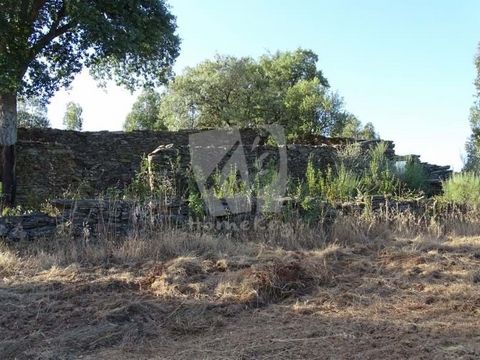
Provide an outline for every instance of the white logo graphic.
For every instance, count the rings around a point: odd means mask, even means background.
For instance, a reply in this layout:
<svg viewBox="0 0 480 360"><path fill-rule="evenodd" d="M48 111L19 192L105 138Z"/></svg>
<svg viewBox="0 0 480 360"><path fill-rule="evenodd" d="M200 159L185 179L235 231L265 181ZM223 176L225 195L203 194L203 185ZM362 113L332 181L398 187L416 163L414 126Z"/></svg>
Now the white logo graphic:
<svg viewBox="0 0 480 360"><path fill-rule="evenodd" d="M278 212L281 208L281 197L285 195L287 184L287 156L284 131L281 126L273 125L264 127L269 136L269 145L260 145L261 137L257 136L253 143L244 145L242 141L241 131L233 129L219 130L212 130L193 134L189 136L191 162L196 183L210 215L217 216L256 212L257 213Z"/></svg>

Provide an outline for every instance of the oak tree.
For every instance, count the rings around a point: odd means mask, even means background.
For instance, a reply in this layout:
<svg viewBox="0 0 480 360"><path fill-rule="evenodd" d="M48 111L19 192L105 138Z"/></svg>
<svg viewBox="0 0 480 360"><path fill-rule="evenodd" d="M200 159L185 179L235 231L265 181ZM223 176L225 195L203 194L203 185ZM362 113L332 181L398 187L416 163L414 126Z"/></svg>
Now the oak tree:
<svg viewBox="0 0 480 360"><path fill-rule="evenodd" d="M15 144L17 140L17 97L35 95L46 101L60 88L69 85L76 74L84 68L89 68L92 75L102 82L111 80L130 89L140 86L158 86L171 76L171 67L179 52L179 39L175 32L177 23L164 0L0 0L0 144L3 148L2 165L2 184L4 204L13 204L15 193Z"/></svg>
<svg viewBox="0 0 480 360"><path fill-rule="evenodd" d="M340 137L350 115L345 109L342 98L330 90L328 82L317 65L318 57L312 50L299 49L264 55L257 60L249 57L217 56L212 60L207 60L194 67L188 68L171 82L162 96L160 104L159 118L154 124L161 124L172 130L188 128L256 127L271 124L279 124L284 127L287 135L292 139L307 134L336 135ZM369 125L365 130L368 136L373 136ZM363 136L363 130L359 127L359 137ZM159 128L154 125L150 129Z"/></svg>

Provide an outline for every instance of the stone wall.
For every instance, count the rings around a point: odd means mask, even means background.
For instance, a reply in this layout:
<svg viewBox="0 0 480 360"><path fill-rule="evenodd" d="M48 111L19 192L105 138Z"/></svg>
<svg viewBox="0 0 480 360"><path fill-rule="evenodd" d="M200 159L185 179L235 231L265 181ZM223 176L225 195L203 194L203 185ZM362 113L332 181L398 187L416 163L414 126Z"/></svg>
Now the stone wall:
<svg viewBox="0 0 480 360"><path fill-rule="evenodd" d="M0 238L6 239L10 241L23 241L36 240L42 238L52 238L57 232L57 227L60 223L57 218L39 213L33 213L20 216L6 216L0 217Z"/></svg>
<svg viewBox="0 0 480 360"><path fill-rule="evenodd" d="M198 131L159 132L141 131L127 133L121 132L80 132L51 129L19 129L19 138L17 150L17 191L19 204L37 203L50 199L63 197L66 192L80 191L82 197L93 197L113 188L122 189L130 183L139 169L142 158L163 144L163 149L156 154L155 161L158 169L167 173L175 167L175 175L181 178L185 176L186 170L191 166L190 161L189 135ZM309 136L293 144L287 145L288 171L290 176L298 179L304 176L307 162L310 157L316 166L323 167L333 163L336 151L347 144L352 143L353 139L327 138L320 136ZM249 167L255 166L255 161L259 153L269 153L273 160L278 154L278 149L268 145L268 133L260 130L245 129L241 131L242 145ZM431 167L434 182L446 176L448 169ZM388 156L395 157L394 143L387 141ZM360 143L363 148L370 148L379 141L364 141Z"/></svg>
<svg viewBox="0 0 480 360"><path fill-rule="evenodd" d="M114 239L128 236L151 235L165 228L170 229L177 227L188 231L206 229L236 231L241 228L240 224L247 222L251 224L257 221L269 221L269 217L265 218L260 214L250 213L233 215L226 217L206 218L202 221L198 221L190 217L187 203L183 202L166 203L160 202L150 202L143 204L133 201L92 199L72 200L59 199L51 201L51 205L57 210L59 215L54 217L39 213L17 216L0 217L0 237L10 242L39 240L44 238L51 239L58 237L92 239L99 238ZM413 215L422 216L434 208L433 202L428 199L397 201L380 196L373 196L369 201L371 211L393 214L408 211ZM360 215L365 209L367 202L355 202L333 205L324 202L318 204L322 209L322 223L329 225L341 214ZM292 211L297 211L299 216L305 215L298 203L289 198L281 198L283 206L289 209L289 214L293 215ZM226 223L231 224L227 227L223 227Z"/></svg>
<svg viewBox="0 0 480 360"><path fill-rule="evenodd" d="M139 168L142 158L162 145L169 145L168 149L155 158L161 170L170 171L174 162L177 166L178 175L183 176L190 165L189 135L198 131L159 132L141 131L127 133L121 132L80 132L51 129L19 129L19 138L17 150L17 195L19 204L37 203L49 199L62 197L66 192L80 190L83 197L92 197L111 188L123 188L131 182ZM337 149L352 141L351 139L331 138L318 136L305 139L311 144L292 144L287 146L289 176L299 178L304 175L307 162L310 156L317 166L325 166L332 163ZM241 131L242 143L249 165L253 167L258 152L269 152L275 156L275 149L266 145L268 134L257 130L246 129ZM393 142L387 142L390 155L394 155ZM362 142L362 146L371 147L376 142ZM251 150L254 143L258 144L254 151Z"/></svg>

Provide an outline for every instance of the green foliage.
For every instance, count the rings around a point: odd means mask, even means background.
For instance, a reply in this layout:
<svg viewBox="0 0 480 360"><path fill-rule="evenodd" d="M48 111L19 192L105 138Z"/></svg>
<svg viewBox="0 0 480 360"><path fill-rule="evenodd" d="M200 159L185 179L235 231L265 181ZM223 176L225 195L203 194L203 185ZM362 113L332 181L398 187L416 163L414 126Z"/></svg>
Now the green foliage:
<svg viewBox="0 0 480 360"><path fill-rule="evenodd" d="M373 123L369 122L367 122L363 127L358 138L361 139L366 140L370 140L379 139L379 137L375 130Z"/></svg>
<svg viewBox="0 0 480 360"><path fill-rule="evenodd" d="M470 124L472 132L469 139L466 144L466 159L464 167L464 171L472 171L480 173L480 98L477 98L476 103L470 110ZM477 71L480 71L480 60L478 60L477 65ZM479 87L480 83L476 81L477 91L480 91ZM479 93L476 97L480 97Z"/></svg>
<svg viewBox="0 0 480 360"><path fill-rule="evenodd" d="M424 167L415 158L409 157L406 161L404 171L399 176L400 180L404 183L408 190L417 191L425 191L426 189L428 179Z"/></svg>
<svg viewBox="0 0 480 360"><path fill-rule="evenodd" d="M308 160L307 167L305 176L306 182L306 194L313 197L319 195L321 191L321 189L319 181L319 172L317 172L313 165L313 163L311 159Z"/></svg>
<svg viewBox="0 0 480 360"><path fill-rule="evenodd" d="M29 98L20 98L17 105L17 121L18 127L27 128L46 128L50 127L50 122L48 118L46 105L37 98L31 97Z"/></svg>
<svg viewBox="0 0 480 360"><path fill-rule="evenodd" d="M93 75L100 80L114 79L117 83L132 88L139 85L154 85L162 83L170 76L172 63L178 55L179 39L175 33L176 26L174 17L163 0L73 1L0 0L0 93L23 93L29 95L37 95L45 99L49 97L58 89L71 83L75 74L79 73L84 66L90 68Z"/></svg>
<svg viewBox="0 0 480 360"><path fill-rule="evenodd" d="M398 192L400 187L400 183L398 178L393 170L393 166L390 160L387 158L386 153L387 148L385 142L381 142L368 152L369 161L368 166L361 180L362 193L366 195L389 194L394 194Z"/></svg>
<svg viewBox="0 0 480 360"><path fill-rule="evenodd" d="M461 172L454 175L442 183L443 194L440 199L448 203L471 206L477 208L480 204L480 176L472 172Z"/></svg>
<svg viewBox="0 0 480 360"><path fill-rule="evenodd" d="M125 192L125 197L137 199L141 201L151 198L154 194L154 190L152 190L150 183L150 179L149 163L148 159L145 155L141 160L139 169L136 172L134 177L132 181L129 185Z"/></svg>
<svg viewBox="0 0 480 360"><path fill-rule="evenodd" d="M378 139L378 135L376 134L375 129L372 123L366 123L362 128L362 123L354 115L348 114L345 118L338 122L332 132L333 136L350 138L358 140L373 140Z"/></svg>
<svg viewBox="0 0 480 360"><path fill-rule="evenodd" d="M239 58L228 56L218 56L213 60L208 60L192 68L188 68L169 85L160 106L160 122L173 130L184 128L254 127L274 123L285 127L288 138L294 138L302 134L331 134L334 128L344 121L347 114L343 107L343 101L338 95L330 91L328 83L321 71L317 69L317 55L308 50L299 49L291 52L278 52L272 55L266 55L257 60L250 58Z"/></svg>
<svg viewBox="0 0 480 360"><path fill-rule="evenodd" d="M296 188L296 198L299 199L304 209L311 208L313 198L321 199L330 203L334 203L354 200L357 196L374 195L400 195L402 187L401 182L393 169L393 165L386 155L386 144L381 142L365 154L358 145L352 144L339 152L335 166L322 171L321 169L316 170L310 158L308 163L305 176L305 183ZM413 187L415 178L413 172L419 170L413 166L411 172L411 183Z"/></svg>
<svg viewBox="0 0 480 360"><path fill-rule="evenodd" d="M178 192L176 181L177 179L169 177L157 170L154 164L149 161L148 157L144 156L141 160L139 168L136 172L132 181L124 192L123 198L129 198L138 200L142 202L151 199L163 200L167 201L182 196ZM173 171L176 164L171 164Z"/></svg>
<svg viewBox="0 0 480 360"><path fill-rule="evenodd" d="M247 192L247 195L256 197L258 202L262 202L262 213L272 213L277 211L279 197L285 195L284 193L279 193L283 188L284 184L288 189L288 178L286 185L281 182L286 180L282 179L282 175L278 171L277 164L273 161L269 162L263 168L261 163L256 163L256 169L254 179L252 184Z"/></svg>
<svg viewBox="0 0 480 360"><path fill-rule="evenodd" d="M20 216L28 213L24 208L19 205L18 206L12 207L4 207L2 210L1 215L2 217L13 216Z"/></svg>
<svg viewBox="0 0 480 360"><path fill-rule="evenodd" d="M250 188L246 182L239 178L238 173L238 169L233 165L225 175L217 169L212 177L213 183L214 196L219 199L226 198L232 198L236 196L243 195L250 195Z"/></svg>
<svg viewBox="0 0 480 360"><path fill-rule="evenodd" d="M470 110L470 117L469 119L472 132L466 144L466 156L464 170L465 171L480 173L480 51L476 54L475 63L477 74L474 84L476 88L476 97L473 105Z"/></svg>
<svg viewBox="0 0 480 360"><path fill-rule="evenodd" d="M66 111L63 120L63 124L67 130L72 130L81 131L83 126L83 119L82 115L83 111L82 107L80 105L73 102L69 102L66 107Z"/></svg>
<svg viewBox="0 0 480 360"><path fill-rule="evenodd" d="M327 201L331 203L347 201L353 199L357 194L361 184L359 178L342 164L338 168L335 172L329 167L325 173L324 176L319 178L320 186L320 190L322 195Z"/></svg>
<svg viewBox="0 0 480 360"><path fill-rule="evenodd" d="M203 218L205 215L205 204L199 191L196 183L191 171L189 171L188 182L188 195L187 200L189 215L194 218Z"/></svg>
<svg viewBox="0 0 480 360"><path fill-rule="evenodd" d="M314 198L319 198L331 203L347 201L355 198L361 185L359 177L352 171L346 168L345 164L340 164L334 169L330 167L323 171L315 169L311 160L307 163L305 189L304 194L309 197Z"/></svg>
<svg viewBox="0 0 480 360"><path fill-rule="evenodd" d="M338 150L336 155L335 162L339 164L343 164L346 168L352 171L359 176L361 176L369 166L370 158L369 152L364 151L361 146L359 142L354 142L343 147Z"/></svg>
<svg viewBox="0 0 480 360"><path fill-rule="evenodd" d="M139 96L134 104L133 104L131 112L129 113L123 126L125 131L144 130L164 130L165 126L160 120L159 116L160 106L162 100L162 96L152 88L146 88Z"/></svg>

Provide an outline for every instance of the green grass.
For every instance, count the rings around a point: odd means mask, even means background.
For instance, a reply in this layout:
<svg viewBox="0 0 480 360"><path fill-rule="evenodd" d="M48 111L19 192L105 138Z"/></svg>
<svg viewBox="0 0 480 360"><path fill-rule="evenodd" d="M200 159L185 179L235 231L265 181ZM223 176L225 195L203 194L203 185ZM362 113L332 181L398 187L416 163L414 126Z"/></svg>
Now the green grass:
<svg viewBox="0 0 480 360"><path fill-rule="evenodd" d="M455 174L447 180L443 182L443 194L440 199L448 203L471 206L477 208L480 204L480 176L472 172L464 172Z"/></svg>

